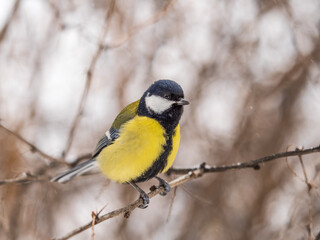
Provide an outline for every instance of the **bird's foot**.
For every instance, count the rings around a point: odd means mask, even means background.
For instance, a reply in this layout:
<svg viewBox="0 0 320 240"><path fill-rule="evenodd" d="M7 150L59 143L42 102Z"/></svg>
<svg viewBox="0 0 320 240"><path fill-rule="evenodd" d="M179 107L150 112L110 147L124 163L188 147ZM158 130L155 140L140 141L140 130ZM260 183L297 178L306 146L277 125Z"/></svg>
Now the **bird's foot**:
<svg viewBox="0 0 320 240"><path fill-rule="evenodd" d="M170 193L171 188L168 182L167 182L163 179L159 177L155 177L159 182L159 184L160 182L159 187L163 187L164 189L164 191L159 194L162 196L166 196L169 191Z"/></svg>
<svg viewBox="0 0 320 240"><path fill-rule="evenodd" d="M137 207L139 207L139 208L143 209L147 208L150 201L150 199L148 195L144 192L140 192L140 197L143 201L143 203Z"/></svg>
<svg viewBox="0 0 320 240"><path fill-rule="evenodd" d="M148 207L148 205L150 201L150 199L147 193L144 192L138 185L133 182L126 182L129 184L134 188L140 193L140 197L143 201L143 203L137 207L139 207L139 208L143 209L147 207Z"/></svg>

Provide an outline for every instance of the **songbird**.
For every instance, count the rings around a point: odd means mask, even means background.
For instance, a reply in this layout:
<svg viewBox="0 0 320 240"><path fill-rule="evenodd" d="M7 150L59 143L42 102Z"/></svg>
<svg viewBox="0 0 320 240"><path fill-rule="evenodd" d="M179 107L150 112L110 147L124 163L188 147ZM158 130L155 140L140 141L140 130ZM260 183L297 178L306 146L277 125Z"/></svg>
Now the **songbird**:
<svg viewBox="0 0 320 240"><path fill-rule="evenodd" d="M159 80L155 82L145 91L140 100L131 103L120 112L114 121L111 127L104 135L98 143L96 148L90 160L84 162L62 174L52 179L51 181L62 183L66 182L78 175L80 175L97 166L106 177L120 183L128 183L138 191L144 203L138 207L143 208L147 207L150 200L148 196L136 183L147 181L152 178L156 178L159 182L159 187L163 187L164 190L161 195L166 195L170 190L170 185L163 179L156 175L166 172L172 165L176 156L179 147L180 137L180 127L179 122L183 112L183 106L190 103L184 99L184 94L180 85L171 80Z"/></svg>

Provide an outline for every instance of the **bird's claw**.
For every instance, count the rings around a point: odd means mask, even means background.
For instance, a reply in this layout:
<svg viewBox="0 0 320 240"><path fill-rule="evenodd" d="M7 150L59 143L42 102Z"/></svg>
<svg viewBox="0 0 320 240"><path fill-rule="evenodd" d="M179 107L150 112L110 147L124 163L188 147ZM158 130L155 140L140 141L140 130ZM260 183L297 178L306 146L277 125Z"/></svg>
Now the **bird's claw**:
<svg viewBox="0 0 320 240"><path fill-rule="evenodd" d="M170 193L171 188L168 182L167 183L164 179L157 177L156 177L158 180L160 184L159 183L159 188L162 187L164 188L164 191L159 193L161 194L159 195L163 196L166 196L169 191Z"/></svg>
<svg viewBox="0 0 320 240"><path fill-rule="evenodd" d="M150 200L149 196L145 193L140 193L140 197L143 201L143 203L137 207L139 207L139 208L143 209L147 208L150 201Z"/></svg>

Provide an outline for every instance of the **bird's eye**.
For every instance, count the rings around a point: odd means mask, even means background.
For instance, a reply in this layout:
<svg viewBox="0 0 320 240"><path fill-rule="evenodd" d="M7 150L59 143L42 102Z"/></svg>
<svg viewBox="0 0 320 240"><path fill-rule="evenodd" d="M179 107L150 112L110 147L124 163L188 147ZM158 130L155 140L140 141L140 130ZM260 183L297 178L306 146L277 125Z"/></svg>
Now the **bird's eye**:
<svg viewBox="0 0 320 240"><path fill-rule="evenodd" d="M165 94L163 97L166 99L170 99L170 95L169 94Z"/></svg>

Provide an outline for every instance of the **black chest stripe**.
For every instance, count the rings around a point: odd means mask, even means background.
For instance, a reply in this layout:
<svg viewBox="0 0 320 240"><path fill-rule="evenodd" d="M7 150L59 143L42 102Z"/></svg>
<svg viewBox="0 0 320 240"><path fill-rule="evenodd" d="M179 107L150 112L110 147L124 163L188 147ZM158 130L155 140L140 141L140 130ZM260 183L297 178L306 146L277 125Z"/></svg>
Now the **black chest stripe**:
<svg viewBox="0 0 320 240"><path fill-rule="evenodd" d="M141 182L145 181L154 177L159 173L163 171L167 164L167 160L172 150L172 138L175 132L175 131L171 132L166 132L165 134L166 142L164 146L163 147L163 151L160 156L156 159L151 167L139 177L138 178L133 180L132 182L138 183L136 182Z"/></svg>

